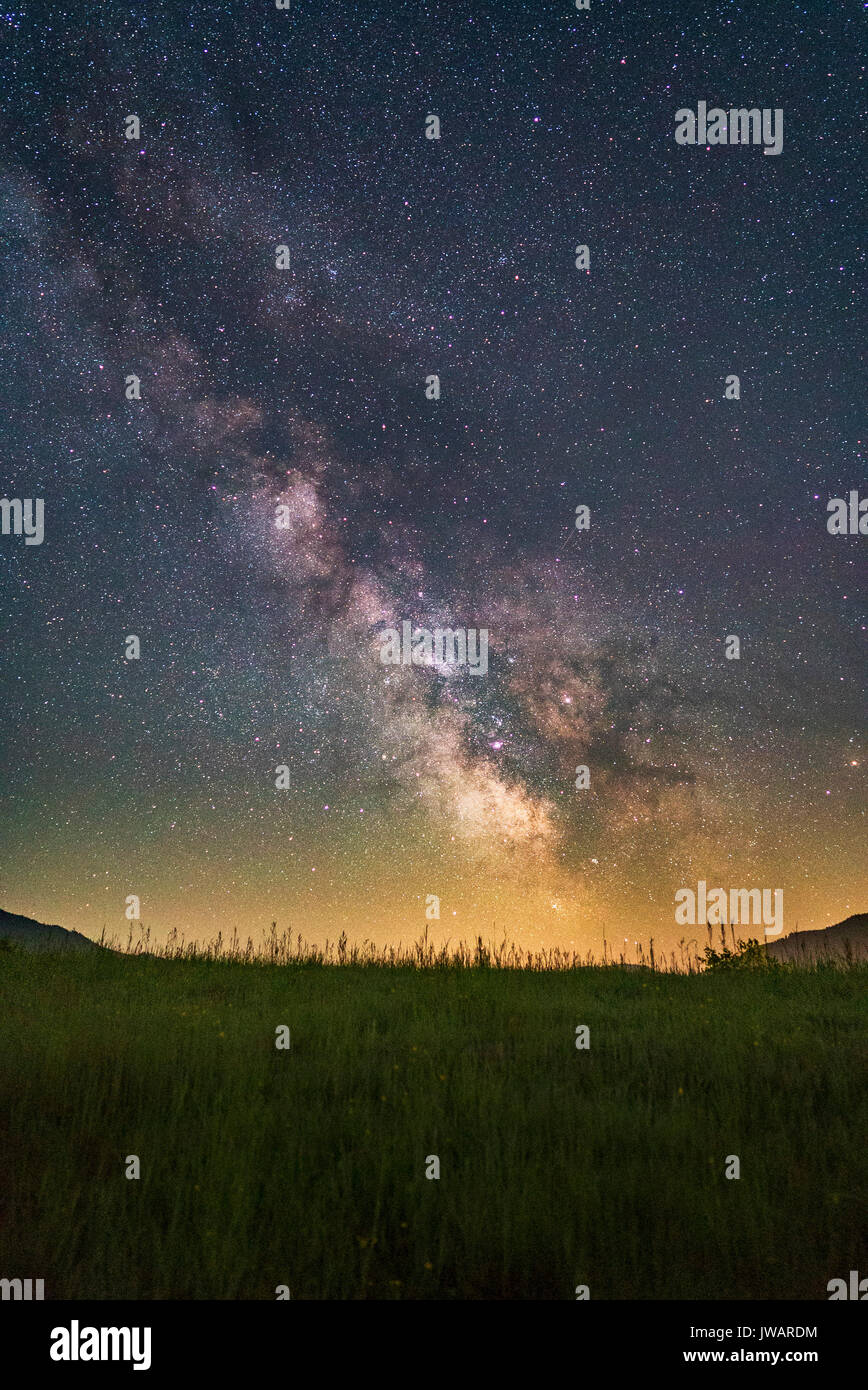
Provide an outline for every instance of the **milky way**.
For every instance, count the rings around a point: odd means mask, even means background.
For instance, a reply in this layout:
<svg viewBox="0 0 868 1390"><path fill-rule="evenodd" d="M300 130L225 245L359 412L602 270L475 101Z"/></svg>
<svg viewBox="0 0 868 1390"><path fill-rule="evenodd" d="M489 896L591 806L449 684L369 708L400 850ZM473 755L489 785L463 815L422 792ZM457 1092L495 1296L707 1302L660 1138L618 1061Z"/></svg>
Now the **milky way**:
<svg viewBox="0 0 868 1390"><path fill-rule="evenodd" d="M855 17L840 6L619 4L413 5L165 4L137 13L96 4L2 14L3 496L45 499L45 543L0 538L3 702L2 905L94 934L125 929L124 899L134 893L153 932L261 931L273 920L320 937L341 931L392 941L420 935L430 894L440 898L442 937L489 933L598 950L603 936L675 943L674 891L697 881L784 889L786 928L826 925L864 907L864 537L828 534L827 501L866 487L858 415ZM674 113L702 102L783 109L783 150L677 145ZM487 630L489 671L383 664L380 634L409 620L418 627ZM141 659L125 660L127 635L140 637ZM128 114L139 115L141 139L124 138ZM589 246L590 270L576 269L576 246ZM440 116L440 140L425 138L429 114ZM724 396L729 373L740 377L740 399ZM725 658L728 635L740 637L740 659Z"/></svg>

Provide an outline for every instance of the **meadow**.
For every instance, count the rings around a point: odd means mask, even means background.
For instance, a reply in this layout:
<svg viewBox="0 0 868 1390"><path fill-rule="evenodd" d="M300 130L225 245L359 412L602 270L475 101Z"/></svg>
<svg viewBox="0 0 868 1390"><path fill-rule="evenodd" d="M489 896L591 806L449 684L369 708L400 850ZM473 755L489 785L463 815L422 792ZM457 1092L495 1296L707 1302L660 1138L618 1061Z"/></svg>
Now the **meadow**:
<svg viewBox="0 0 868 1390"><path fill-rule="evenodd" d="M614 966L502 968L484 950L452 964L434 957L400 963L355 956L344 945L341 955L248 956L0 951L0 1276L45 1278L47 1299L272 1299L283 1284L293 1299L575 1299L577 1285L588 1285L591 1299L825 1299L827 1282L865 1264L864 1136L867 1131L866 967L670 972ZM141 1178L125 1177L129 1155L140 1157ZM740 1158L740 1178L724 1176L730 1155ZM274 1046L279 1026L290 1029L289 1049ZM589 1028L589 1048L576 1048L577 1026ZM431 1155L439 1157L440 1179L425 1178Z"/></svg>

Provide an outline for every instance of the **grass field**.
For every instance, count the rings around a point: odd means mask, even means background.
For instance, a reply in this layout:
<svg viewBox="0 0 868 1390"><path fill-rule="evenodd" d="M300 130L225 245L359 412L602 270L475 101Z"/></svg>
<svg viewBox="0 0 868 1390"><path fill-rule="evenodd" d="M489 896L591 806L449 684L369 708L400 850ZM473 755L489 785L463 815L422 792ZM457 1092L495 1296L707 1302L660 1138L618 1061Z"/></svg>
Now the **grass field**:
<svg viewBox="0 0 868 1390"><path fill-rule="evenodd" d="M574 1299L577 1284L589 1285L591 1299L825 1299L828 1280L866 1266L864 1138L867 1129L865 968L676 974L606 968L548 971L295 963L282 965L111 954L41 956L14 950L0 955L0 1276L45 1278L47 1298L274 1299L277 1285L288 1285L293 1299ZM141 1180L125 1178L126 1157L141 1158ZM278 1024L291 1029L290 1050L274 1047ZM740 1179L724 1177L727 1155L740 1158ZM424 1176L429 1154L440 1157L439 1181ZM590 1027L590 1049L574 1046L579 1024Z"/></svg>

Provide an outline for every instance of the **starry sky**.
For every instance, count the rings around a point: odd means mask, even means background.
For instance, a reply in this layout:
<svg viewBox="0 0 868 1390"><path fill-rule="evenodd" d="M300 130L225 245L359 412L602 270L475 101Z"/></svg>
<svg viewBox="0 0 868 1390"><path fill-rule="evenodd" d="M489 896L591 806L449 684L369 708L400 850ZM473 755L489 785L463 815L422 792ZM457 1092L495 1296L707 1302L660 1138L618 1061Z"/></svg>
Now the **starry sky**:
<svg viewBox="0 0 868 1390"><path fill-rule="evenodd" d="M425 930L428 895L441 899L431 938L490 936L598 952L603 938L675 945L674 892L695 884L784 889L784 931L823 926L864 908L865 537L828 534L827 501L865 486L858 368L860 5L835 3L567 3L362 3L298 0L284 13L267 0L46 5L10 0L0 15L0 347L3 388L0 482L4 497L45 499L44 544L0 536L0 904L86 932L126 934L125 897L135 893L152 934L259 933L273 921L311 937L410 943ZM489 673L382 664L379 633L401 623L489 630ZM676 145L674 112L699 103L784 109L784 149ZM740 376L741 399L724 399L728 374ZM141 119L141 139L123 138L129 113ZM141 401L125 398L128 375L141 378ZM125 659L127 635L140 637L141 659ZM424 137L428 114L440 117L441 139ZM590 529L575 529L576 506L590 507ZM590 271L575 268L577 245L589 246ZM724 657L729 634L740 637L740 660ZM591 787L575 789L577 765L589 766Z"/></svg>

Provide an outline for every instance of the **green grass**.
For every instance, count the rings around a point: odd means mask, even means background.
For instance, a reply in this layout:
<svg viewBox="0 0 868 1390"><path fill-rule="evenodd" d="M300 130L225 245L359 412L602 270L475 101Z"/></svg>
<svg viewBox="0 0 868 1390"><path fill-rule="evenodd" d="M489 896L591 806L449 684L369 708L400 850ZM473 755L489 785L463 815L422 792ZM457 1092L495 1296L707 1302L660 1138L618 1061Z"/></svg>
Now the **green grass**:
<svg viewBox="0 0 868 1390"><path fill-rule="evenodd" d="M867 1130L865 968L676 975L605 968L550 971L327 964L314 960L283 965L106 954L43 956L15 951L0 954L0 1276L43 1277L48 1298L273 1299L276 1285L288 1284L293 1299L573 1299L576 1284L588 1284L592 1299L825 1299L827 1282L865 1264L864 1134ZM576 1024L590 1025L591 1050L574 1047ZM123 1175L129 1153L142 1159L139 1182ZM290 1051L273 1046L279 1023L291 1028ZM723 1176L729 1154L741 1157L740 1180ZM424 1177L429 1154L440 1157L440 1181Z"/></svg>

